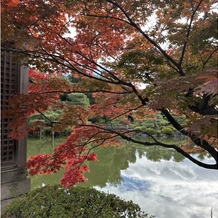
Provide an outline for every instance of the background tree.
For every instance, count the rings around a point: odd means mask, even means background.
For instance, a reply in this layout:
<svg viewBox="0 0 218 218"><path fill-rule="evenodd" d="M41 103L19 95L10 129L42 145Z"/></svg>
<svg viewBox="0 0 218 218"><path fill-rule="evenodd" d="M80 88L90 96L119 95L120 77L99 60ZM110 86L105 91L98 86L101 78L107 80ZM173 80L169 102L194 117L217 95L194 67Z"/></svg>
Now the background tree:
<svg viewBox="0 0 218 218"><path fill-rule="evenodd" d="M85 94L81 93L71 93L67 95L67 99L66 103L72 105L80 105L86 108L88 108L90 104L89 101L89 100Z"/></svg>
<svg viewBox="0 0 218 218"><path fill-rule="evenodd" d="M27 162L31 174L54 172L65 166L66 171L61 182L67 187L85 179L81 173L89 169L81 164L86 160L97 160L96 156L90 151L95 147L118 143L117 136L130 141L146 146L158 145L167 148L174 149L199 166L211 169L218 169L217 134L217 52L217 13L215 0L159 1L139 1L131 0L127 2L120 0L75 1L69 0L61 1L55 0L51 2L38 0L25 1L4 0L2 6L2 40L4 48L11 51L6 45L9 38L16 48L17 58L22 60L24 64L34 67L50 78L46 80L39 79L29 95L18 95L10 100L10 106L5 114L13 118L9 126L11 130L10 136L16 138L23 137L30 128L25 121L26 113L31 114L37 112L43 113L47 110L60 108L64 110L57 123L52 123L53 129L60 131L69 126L73 128L72 134L49 155L36 155ZM109 116L113 120L119 118L125 119L131 111L136 119L141 119L147 115L154 116L157 112L161 112L172 126L183 135L189 138L190 146L199 148L210 154L215 163L204 163L189 154L183 146L164 143L154 137L152 142L142 139L135 139L131 131L120 131L110 130L101 125L87 123L87 117ZM58 101L60 94L68 93L91 93L95 99L95 103L88 110L78 105L68 105ZM61 74L71 73L75 78L83 78L77 83L72 85L62 78ZM186 124L182 123L174 118L173 114L182 115L186 117ZM142 133L149 135L146 131Z"/></svg>
<svg viewBox="0 0 218 218"><path fill-rule="evenodd" d="M71 74L67 74L69 75L65 76L66 80L70 82L71 84L72 82L75 87L76 83L81 82L82 77L81 79L81 77L77 78L76 78ZM94 104L94 98L92 96L92 92L90 91L91 92L87 92L85 95L88 97L89 101L90 104ZM60 97L62 101L66 101L67 99L67 95L69 94L65 93L64 94L60 96Z"/></svg>

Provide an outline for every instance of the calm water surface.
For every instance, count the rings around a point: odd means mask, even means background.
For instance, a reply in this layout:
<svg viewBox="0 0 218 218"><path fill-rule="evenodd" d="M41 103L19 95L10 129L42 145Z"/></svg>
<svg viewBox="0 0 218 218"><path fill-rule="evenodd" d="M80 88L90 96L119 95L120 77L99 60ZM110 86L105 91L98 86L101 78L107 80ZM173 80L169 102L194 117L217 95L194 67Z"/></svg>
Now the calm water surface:
<svg viewBox="0 0 218 218"><path fill-rule="evenodd" d="M158 218L211 218L211 210L214 218L218 218L218 172L214 170L209 170L201 168L184 158L176 152L157 147L147 148L137 145L124 143L125 146L121 148L111 147L95 149L100 162L92 162L88 164L92 172L86 174L88 181L79 185L94 187L97 189L115 194L126 200L131 200L140 205L143 210L150 215L154 215ZM46 138L41 141L34 139L28 139L28 156L39 153L52 152L53 148L51 140ZM45 184L58 184L63 172L56 173L58 174L46 176L38 176L31 178L32 188L40 187ZM201 155L196 155L205 162L212 162L209 157ZM64 139L56 139L55 144L56 146ZM163 139L166 141L172 142L172 139ZM178 139L175 143L179 143Z"/></svg>

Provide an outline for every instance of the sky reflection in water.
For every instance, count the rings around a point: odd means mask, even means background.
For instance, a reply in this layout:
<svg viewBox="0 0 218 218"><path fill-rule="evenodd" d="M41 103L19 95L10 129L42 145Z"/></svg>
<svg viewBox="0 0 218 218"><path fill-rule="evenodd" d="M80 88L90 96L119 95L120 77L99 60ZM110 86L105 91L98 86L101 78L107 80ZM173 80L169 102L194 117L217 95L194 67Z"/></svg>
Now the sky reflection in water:
<svg viewBox="0 0 218 218"><path fill-rule="evenodd" d="M137 153L137 158L135 163L130 163L129 168L125 170L121 170L121 175L124 181L117 187L109 184L101 190L115 194L127 200L133 200L133 202L138 203L144 211L159 218L206 218L210 217L211 209L213 210L213 217L218 218L218 172L214 170L208 170L199 167L184 159L183 163L178 163L171 161L152 162L145 157L140 158Z"/></svg>

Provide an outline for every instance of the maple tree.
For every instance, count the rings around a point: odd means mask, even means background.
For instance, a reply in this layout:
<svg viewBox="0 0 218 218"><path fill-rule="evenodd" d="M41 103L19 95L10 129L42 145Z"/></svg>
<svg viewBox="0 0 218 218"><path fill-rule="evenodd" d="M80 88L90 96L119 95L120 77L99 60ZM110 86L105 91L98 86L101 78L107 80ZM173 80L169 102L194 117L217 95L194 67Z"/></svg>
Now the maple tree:
<svg viewBox="0 0 218 218"><path fill-rule="evenodd" d="M96 161L97 157L92 151L94 147L120 144L117 137L146 146L156 145L175 150L199 166L211 169L218 169L217 134L217 75L216 62L218 53L216 24L217 20L216 0L156 1L131 0L127 2L122 0L102 0L88 1L60 0L48 1L37 0L27 1L4 0L2 4L2 47L7 50L16 53L16 60L34 69L30 71L31 82L28 95L20 94L10 99L9 108L4 112L5 116L13 117L8 127L12 130L8 136L18 139L25 136L34 126L45 125L39 121L30 125L26 116L36 113L44 114L45 110L63 110L57 122L50 122L54 132L61 132L67 127L72 126L72 133L66 140L55 149L53 154L41 154L31 157L26 164L31 175L39 173L51 173L62 168L66 170L61 183L68 187L86 179L82 173L89 170L84 161ZM154 140L150 143L144 139L135 138L132 130L121 130L109 129L102 125L90 123L87 118L102 116L110 117L111 121L119 118L125 123L130 112L136 120L154 117L157 112L161 112L175 129L188 138L187 143L180 146L164 143L144 130L143 133L148 135ZM79 105L70 105L60 101L60 95L74 93L91 93L95 99L95 103L86 108ZM209 153L214 160L214 163L205 163L192 156L189 151L197 148L201 151ZM185 115L187 124L181 125L172 115ZM72 74L74 78L80 78L77 83L73 84L63 78L67 74ZM8 38L14 44L15 50L7 46Z"/></svg>

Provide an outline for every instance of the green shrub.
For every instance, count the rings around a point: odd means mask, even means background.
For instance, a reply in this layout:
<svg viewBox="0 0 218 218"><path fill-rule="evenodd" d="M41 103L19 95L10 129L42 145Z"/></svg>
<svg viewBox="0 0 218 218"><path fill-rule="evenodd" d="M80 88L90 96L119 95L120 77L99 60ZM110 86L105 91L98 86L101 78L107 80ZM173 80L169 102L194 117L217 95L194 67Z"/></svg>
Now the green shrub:
<svg viewBox="0 0 218 218"><path fill-rule="evenodd" d="M157 132L152 128L147 128L146 131L148 134L153 135Z"/></svg>
<svg viewBox="0 0 218 218"><path fill-rule="evenodd" d="M160 120L158 123L159 126L166 126L170 123L168 121L164 120Z"/></svg>
<svg viewBox="0 0 218 218"><path fill-rule="evenodd" d="M147 214L141 211L139 206L131 201L125 201L113 194L109 194L95 190L96 189L85 187L73 187L69 189L65 189L59 185L52 186L46 186L42 188L35 189L35 190L30 192L15 200L9 205L5 209L2 214L2 218L11 218L9 217L18 218L72 218L98 218L103 217L107 218L112 217L117 218L124 217L147 217Z"/></svg>
<svg viewBox="0 0 218 218"><path fill-rule="evenodd" d="M161 133L164 134L169 135L169 136L173 134L173 130L171 128L167 127L163 127L161 130Z"/></svg>
<svg viewBox="0 0 218 218"><path fill-rule="evenodd" d="M173 133L177 130L172 126L167 126L167 128L170 128L173 132Z"/></svg>
<svg viewBox="0 0 218 218"><path fill-rule="evenodd" d="M70 105L80 105L86 108L88 108L90 106L90 102L87 96L83 93L69 93L71 94L67 94L67 98L65 102Z"/></svg>
<svg viewBox="0 0 218 218"><path fill-rule="evenodd" d="M136 120L132 123L132 126L133 128L136 127L143 125L141 123L143 122Z"/></svg>
<svg viewBox="0 0 218 218"><path fill-rule="evenodd" d="M135 130L133 131L140 132L142 131L142 127L140 126L137 126L132 128Z"/></svg>
<svg viewBox="0 0 218 218"><path fill-rule="evenodd" d="M143 122L143 126L144 126L148 128L154 128L154 120L147 120Z"/></svg>

